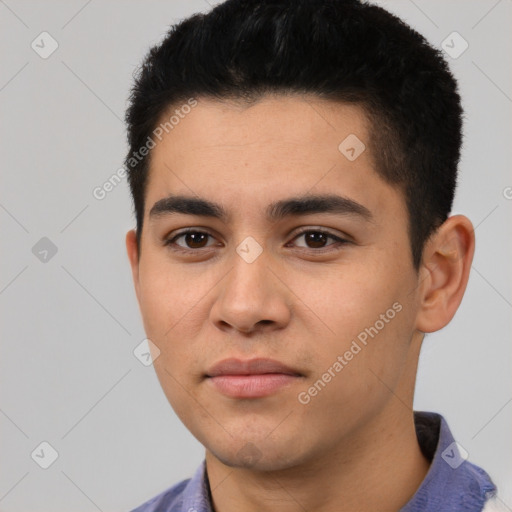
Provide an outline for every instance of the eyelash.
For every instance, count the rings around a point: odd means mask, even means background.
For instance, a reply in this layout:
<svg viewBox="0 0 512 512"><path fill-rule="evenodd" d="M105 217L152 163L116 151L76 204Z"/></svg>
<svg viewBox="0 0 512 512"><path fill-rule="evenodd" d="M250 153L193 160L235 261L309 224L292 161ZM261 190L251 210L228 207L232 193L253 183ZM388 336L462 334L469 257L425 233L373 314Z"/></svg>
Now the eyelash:
<svg viewBox="0 0 512 512"><path fill-rule="evenodd" d="M184 254L198 254L202 251L210 249L207 247L196 249L187 249L175 244L176 240L190 233L197 234L203 234L214 237L210 233L193 228L181 232L170 238L164 239L164 246L168 246L170 250ZM315 253L327 253L338 249L342 246L351 243L350 241L337 236L327 231L320 229L316 229L306 228L295 234L293 240L304 234L313 233L320 233L334 240L337 242L326 247L337 246L337 248L331 249L319 248L321 249L307 248L300 248L306 251L311 251Z"/></svg>

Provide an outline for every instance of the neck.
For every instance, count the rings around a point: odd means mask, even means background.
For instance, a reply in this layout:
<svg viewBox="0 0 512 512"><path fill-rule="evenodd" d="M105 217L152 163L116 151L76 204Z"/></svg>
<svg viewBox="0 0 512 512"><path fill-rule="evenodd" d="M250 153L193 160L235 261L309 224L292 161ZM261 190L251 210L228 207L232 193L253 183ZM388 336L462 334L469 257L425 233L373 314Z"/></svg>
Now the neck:
<svg viewBox="0 0 512 512"><path fill-rule="evenodd" d="M397 418L389 424L390 430L382 431L382 418L367 429L364 436L360 433L342 446L338 447L308 463L278 471L255 471L244 468L232 468L223 464L210 452L206 450L206 464L215 512L233 512L243 510L247 512L259 512L274 511L277 503L281 512L302 512L306 510L314 510L318 512L395 511L404 506L412 497L427 474L430 464L423 455L417 442L412 413L401 405L407 414L407 419Z"/></svg>

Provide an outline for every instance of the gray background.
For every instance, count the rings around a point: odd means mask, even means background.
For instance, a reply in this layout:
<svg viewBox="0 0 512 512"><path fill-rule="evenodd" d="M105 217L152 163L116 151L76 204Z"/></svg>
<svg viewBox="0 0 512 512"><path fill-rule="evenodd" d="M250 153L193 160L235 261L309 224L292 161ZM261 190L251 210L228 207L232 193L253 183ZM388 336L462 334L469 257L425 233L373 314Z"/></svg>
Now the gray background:
<svg viewBox="0 0 512 512"><path fill-rule="evenodd" d="M149 47L159 41L172 23L192 13L211 9L207 0L171 1L45 1L0 0L2 63L0 67L1 170L0 213L3 246L0 285L2 336L0 415L1 441L0 510L4 512L127 511L193 473L203 457L204 449L186 430L167 403L151 366L145 367L132 352L145 337L136 301L124 243L125 232L134 225L126 180L99 201L91 193L120 169L126 148L123 118L132 73ZM419 370L415 409L439 411L446 417L458 442L469 452L469 459L485 468L501 489L501 498L512 511L511 284L511 255L512 183L511 168L512 112L511 42L512 0L464 1L403 0L377 2L405 19L438 47L455 30L470 44L460 58L447 58L460 83L466 114L465 140L458 193L453 213L466 213L476 226L477 245L472 274L462 306L449 326L425 339ZM48 442L60 455L48 469L42 469L30 456L43 440ZM30 46L46 30L60 45L53 54L44 60ZM55 255L43 253L46 236L58 248Z"/></svg>

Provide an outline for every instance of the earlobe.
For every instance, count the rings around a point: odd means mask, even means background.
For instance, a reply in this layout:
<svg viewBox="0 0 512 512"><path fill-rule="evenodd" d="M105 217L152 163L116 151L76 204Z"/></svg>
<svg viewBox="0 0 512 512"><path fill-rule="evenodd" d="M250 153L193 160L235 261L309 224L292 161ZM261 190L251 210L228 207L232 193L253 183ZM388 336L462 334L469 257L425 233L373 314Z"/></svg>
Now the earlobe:
<svg viewBox="0 0 512 512"><path fill-rule="evenodd" d="M462 215L456 215L447 219L438 229L425 246L420 274L421 283L419 288L420 292L416 327L419 331L427 333L436 331L447 325L456 313L466 289L474 253L475 243L474 229L470 220Z"/></svg>

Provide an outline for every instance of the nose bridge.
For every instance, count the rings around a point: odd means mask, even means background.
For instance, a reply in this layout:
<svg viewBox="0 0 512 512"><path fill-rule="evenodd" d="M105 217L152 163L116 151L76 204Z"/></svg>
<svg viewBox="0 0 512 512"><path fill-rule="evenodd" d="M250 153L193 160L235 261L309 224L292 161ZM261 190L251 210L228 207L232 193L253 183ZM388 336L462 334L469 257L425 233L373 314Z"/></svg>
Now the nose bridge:
<svg viewBox="0 0 512 512"><path fill-rule="evenodd" d="M232 257L231 270L226 277L219 294L211 310L212 320L218 325L229 325L236 329L248 331L253 329L258 322L262 325L270 323L279 324L285 322L289 315L283 290L271 269L272 263L269 259L269 254L253 237L246 237L236 247Z"/></svg>
<svg viewBox="0 0 512 512"><path fill-rule="evenodd" d="M256 301L258 295L267 294L266 289L271 272L267 268L269 264L268 257L268 253L260 243L252 236L247 236L237 245L232 259L233 269L229 278L229 287L231 292L245 294L250 293L249 297L245 296L242 299L249 299L250 296Z"/></svg>

